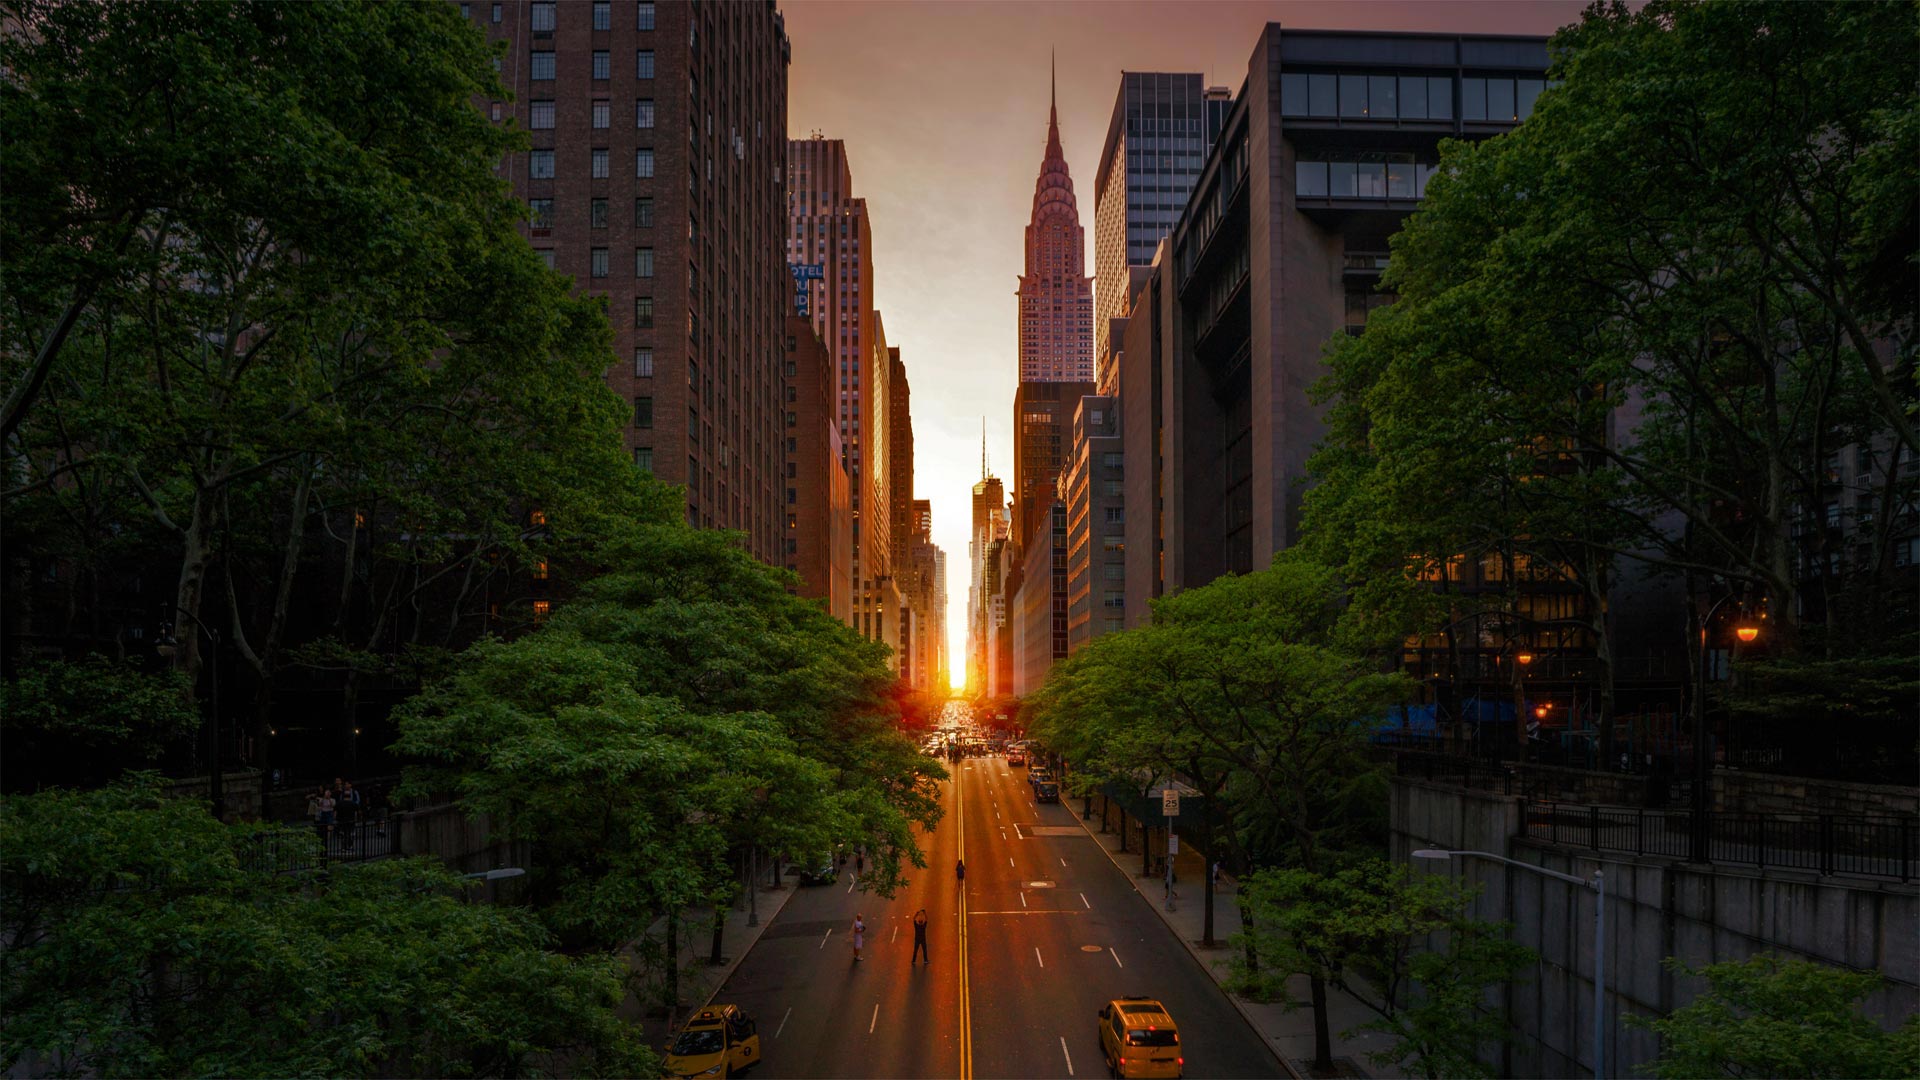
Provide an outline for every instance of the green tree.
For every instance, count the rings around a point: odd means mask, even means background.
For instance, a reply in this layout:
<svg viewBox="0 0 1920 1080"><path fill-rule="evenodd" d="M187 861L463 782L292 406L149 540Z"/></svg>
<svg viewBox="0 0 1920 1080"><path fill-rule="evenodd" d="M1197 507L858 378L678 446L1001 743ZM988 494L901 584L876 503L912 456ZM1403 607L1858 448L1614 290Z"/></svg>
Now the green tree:
<svg viewBox="0 0 1920 1080"><path fill-rule="evenodd" d="M73 609L101 616L128 567L170 573L178 667L194 677L205 641L195 620L219 631L247 678L227 684L262 748L283 677L338 679L342 750L351 762L358 690L369 675L412 679L412 668L531 613L526 587L547 533L527 525L530 506L575 524L592 512L660 520L669 496L634 477L618 439L626 408L601 382L613 340L601 304L540 263L515 230L523 211L494 170L525 136L486 119L472 102L502 95L484 37L448 5L272 4L90 6L17 0L4 11L34 33L0 37L0 122L10 132L6 182L0 189L0 241L16 255L1 286L0 365L6 385L7 541L21 558L62 556Z"/></svg>
<svg viewBox="0 0 1920 1080"><path fill-rule="evenodd" d="M914 829L934 825L939 812L934 782L945 774L894 727L886 708L890 679L883 650L785 589L789 576L758 563L725 533L605 520L580 533L568 554L610 571L591 581L540 630L512 642L487 641L467 651L453 674L401 708L399 750L422 763L408 772L410 789L455 792L465 808L494 815L514 835L534 842L541 854L530 886L544 917L570 944L616 949L661 917L726 896L736 880L729 854L746 846L804 855L842 841L867 844L872 872L862 880L884 895L898 885L906 864L924 865Z"/></svg>
<svg viewBox="0 0 1920 1080"><path fill-rule="evenodd" d="M1887 985L1885 977L1876 972L1853 971L1804 960L1785 960L1767 953L1743 960L1710 964L1695 970L1670 957L1666 965L1676 972L1706 979L1705 993L1661 1019L1629 1016L1626 1022L1656 1031L1664 1041L1661 1057L1644 1067L1665 1080L1765 1077L1819 1078L1920 1076L1920 1017L1909 1016L1892 1032L1861 1010L1861 999Z"/></svg>
<svg viewBox="0 0 1920 1080"><path fill-rule="evenodd" d="M1259 940L1263 969L1247 975L1252 982L1286 998L1288 977L1300 973L1343 991L1378 1016L1362 1029L1385 1032L1395 1040L1390 1048L1371 1055L1376 1064L1413 1069L1430 1078L1491 1076L1478 1054L1508 1037L1504 1018L1486 1004L1487 991L1510 982L1536 960L1531 951L1508 940L1505 927L1475 922L1464 915L1473 893L1438 875L1413 875L1406 869L1374 858L1325 875L1298 869L1264 870L1243 882L1244 902L1260 916L1249 934Z"/></svg>
<svg viewBox="0 0 1920 1080"><path fill-rule="evenodd" d="M46 661L23 665L13 678L0 683L0 733L7 745L4 766L7 790L112 781L124 770L151 767L172 743L191 736L201 724L200 715L189 700L184 678L176 672L146 672L132 661L116 663L98 656L81 661Z"/></svg>
<svg viewBox="0 0 1920 1080"><path fill-rule="evenodd" d="M571 959L548 950L548 938L533 920L515 908L467 903L457 895L469 884L429 860L389 860L313 873L277 873L270 852L318 847L310 835L251 830L216 823L196 804L163 798L154 785L133 783L82 793L59 791L0 799L0 998L9 1021L0 1035L0 1063L43 1074L118 1076L206 1075L511 1076L542 1074L644 1075L657 1065L629 1025L615 1014L625 986L617 965L603 958Z"/></svg>
<svg viewBox="0 0 1920 1080"><path fill-rule="evenodd" d="M1283 555L1268 570L1223 579L1155 601L1152 626L1103 637L1079 657L1056 668L1041 696L1036 715L1051 744L1088 753L1097 773L1116 776L1181 774L1211 789L1207 829L1223 826L1252 864L1327 872L1379 844L1385 795L1378 766L1367 753L1368 737L1412 687L1405 677L1385 672L1365 648L1366 630L1347 618L1346 594L1334 572L1305 558ZM1312 981L1318 1061L1332 1061L1323 978ZM1258 964L1257 939L1248 938L1250 967ZM1243 925L1258 918L1242 904Z"/></svg>

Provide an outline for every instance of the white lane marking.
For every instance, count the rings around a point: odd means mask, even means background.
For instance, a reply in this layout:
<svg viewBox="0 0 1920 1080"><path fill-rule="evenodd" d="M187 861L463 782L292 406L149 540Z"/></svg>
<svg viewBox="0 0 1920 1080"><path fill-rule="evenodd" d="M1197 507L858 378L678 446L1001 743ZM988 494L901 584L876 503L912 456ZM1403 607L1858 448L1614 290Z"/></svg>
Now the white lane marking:
<svg viewBox="0 0 1920 1080"><path fill-rule="evenodd" d="M1116 965L1123 968L1124 964L1120 960L1113 948L1109 947L1109 951L1116 963Z"/></svg>
<svg viewBox="0 0 1920 1080"><path fill-rule="evenodd" d="M1024 908L1029 906L1027 902L1026 897L1024 892L1020 893L1020 898Z"/></svg>
<svg viewBox="0 0 1920 1080"><path fill-rule="evenodd" d="M1014 860L1010 855L1009 857L1009 863L1010 867L1015 866Z"/></svg>
<svg viewBox="0 0 1920 1080"><path fill-rule="evenodd" d="M1083 893L1078 894L1083 902L1086 908L1090 909L1091 905Z"/></svg>
<svg viewBox="0 0 1920 1080"><path fill-rule="evenodd" d="M897 922L890 936L890 942L897 940L898 930L899 928Z"/></svg>
<svg viewBox="0 0 1920 1080"><path fill-rule="evenodd" d="M857 876L855 876L850 878L848 890L849 895L857 883Z"/></svg>
<svg viewBox="0 0 1920 1080"><path fill-rule="evenodd" d="M832 933L832 928L829 928L823 936L822 940L818 948L824 948L825 943Z"/></svg>
<svg viewBox="0 0 1920 1080"><path fill-rule="evenodd" d="M1044 960L1041 955L1039 947L1035 945L1034 950L1038 964L1042 968L1044 968Z"/></svg>
<svg viewBox="0 0 1920 1080"><path fill-rule="evenodd" d="M790 1006L786 1011L780 1024L776 1030L774 1038L778 1039L781 1033L784 1029L785 1024L791 1015L792 1009Z"/></svg>
<svg viewBox="0 0 1920 1080"><path fill-rule="evenodd" d="M1060 1039L1061 1048L1065 1057L1068 1071L1070 1077L1075 1075L1070 1053L1063 1035Z"/></svg>
<svg viewBox="0 0 1920 1080"><path fill-rule="evenodd" d="M1064 858L1060 858L1060 862L1063 867L1067 866L1067 862Z"/></svg>
<svg viewBox="0 0 1920 1080"><path fill-rule="evenodd" d="M876 1003L870 1023L869 1034L873 1033L877 1024L877 1018L879 1010L879 1004Z"/></svg>

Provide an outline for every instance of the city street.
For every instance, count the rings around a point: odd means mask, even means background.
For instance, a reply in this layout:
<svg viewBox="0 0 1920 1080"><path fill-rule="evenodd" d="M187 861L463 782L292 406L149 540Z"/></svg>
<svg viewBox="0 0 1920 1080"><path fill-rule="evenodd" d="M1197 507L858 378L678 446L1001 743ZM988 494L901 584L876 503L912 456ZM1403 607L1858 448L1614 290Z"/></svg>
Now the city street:
<svg viewBox="0 0 1920 1080"><path fill-rule="evenodd" d="M1086 1077L1106 1074L1095 1026L1097 1009L1116 996L1135 994L1161 998L1180 1027L1188 1075L1216 1077L1281 1076L1281 1066L1244 1019L1063 805L1034 805L1024 773L997 755L960 761L943 794L947 815L926 845L929 863L892 902L866 894L845 874L837 885L806 889L792 899L714 1000L739 1004L759 1021L766 1077ZM931 965L910 964L913 913L928 910ZM868 928L864 961L854 962L850 931L856 914L864 914ZM953 862L964 856L967 867L964 895L957 887Z"/></svg>

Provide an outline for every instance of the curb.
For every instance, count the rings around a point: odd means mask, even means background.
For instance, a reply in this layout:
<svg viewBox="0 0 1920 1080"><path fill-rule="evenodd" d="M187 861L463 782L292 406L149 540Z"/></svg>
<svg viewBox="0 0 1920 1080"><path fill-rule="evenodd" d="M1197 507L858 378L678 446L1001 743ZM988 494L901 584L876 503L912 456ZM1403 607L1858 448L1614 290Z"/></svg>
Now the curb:
<svg viewBox="0 0 1920 1080"><path fill-rule="evenodd" d="M1295 1080L1305 1080L1290 1061L1284 1057L1264 1032L1260 1024L1239 997L1226 989L1219 981L1212 966L1198 948L1173 922L1165 911L1151 901L1125 866L1121 865L1113 853L1078 814L1073 814L1075 821L1116 868L1124 875L1136 894L1164 923L1239 1013L1287 1076Z"/></svg>
<svg viewBox="0 0 1920 1080"><path fill-rule="evenodd" d="M699 1005L693 1008L694 1013L707 1008L759 941L764 932L783 911L787 903L798 890L798 884L786 884L779 892L779 902L769 911L761 913L760 925L751 929L755 930L745 949L738 950L737 954L724 965L712 989Z"/></svg>

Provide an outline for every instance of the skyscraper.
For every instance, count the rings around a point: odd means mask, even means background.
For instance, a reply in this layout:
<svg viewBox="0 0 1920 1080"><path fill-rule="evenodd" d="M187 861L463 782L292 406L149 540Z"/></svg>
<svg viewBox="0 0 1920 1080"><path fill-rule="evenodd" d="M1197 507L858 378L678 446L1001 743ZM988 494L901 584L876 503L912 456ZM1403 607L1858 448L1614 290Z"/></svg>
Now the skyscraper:
<svg viewBox="0 0 1920 1080"><path fill-rule="evenodd" d="M883 570L887 553L882 549L889 510L877 494L887 486L876 471L886 449L873 443L875 405L887 408L879 389L884 385L886 354L882 347L875 364L878 318L873 308L873 263L868 213L864 199L855 197L845 142L816 138L788 142L786 258L793 268L796 297L832 356L837 392L837 421L850 491L851 545L847 560L854 598L853 626L874 637L874 580Z"/></svg>
<svg viewBox="0 0 1920 1080"><path fill-rule="evenodd" d="M1202 76L1194 73L1123 72L1095 178L1095 261L1096 267L1094 345L1097 384L1103 393L1114 393L1112 354L1119 349L1121 331L1114 321L1123 317L1159 242L1176 224L1233 100L1225 88L1203 90Z"/></svg>
<svg viewBox="0 0 1920 1080"><path fill-rule="evenodd" d="M1025 238L1025 270L1019 282L1019 378L1021 382L1091 382L1093 377L1093 285L1084 268L1084 231L1079 220L1073 187L1059 138L1057 107L1050 104L1047 140Z"/></svg>
<svg viewBox="0 0 1920 1080"><path fill-rule="evenodd" d="M495 43L504 43L500 77L513 98L484 105L494 122L517 121L529 134L530 149L507 156L501 170L530 211L527 238L549 264L573 275L582 291L606 301L620 362L606 372L607 383L633 406L626 434L636 467L685 488L687 520L698 526L741 530L754 554L767 562L784 563L782 378L785 298L793 288L776 243L787 225L779 197L787 162L786 116L788 45L782 17L772 5L557 3L552 0L505 0L463 6Z"/></svg>
<svg viewBox="0 0 1920 1080"><path fill-rule="evenodd" d="M990 473L983 454L983 479L973 486L969 540L970 577L968 619L967 687L974 693L986 692L990 685L990 633L999 579L996 567L997 545L1004 543L1007 536L1004 489L1001 481Z"/></svg>

